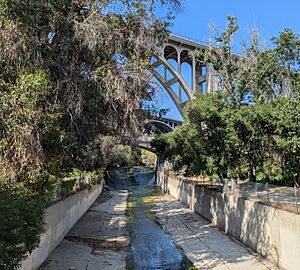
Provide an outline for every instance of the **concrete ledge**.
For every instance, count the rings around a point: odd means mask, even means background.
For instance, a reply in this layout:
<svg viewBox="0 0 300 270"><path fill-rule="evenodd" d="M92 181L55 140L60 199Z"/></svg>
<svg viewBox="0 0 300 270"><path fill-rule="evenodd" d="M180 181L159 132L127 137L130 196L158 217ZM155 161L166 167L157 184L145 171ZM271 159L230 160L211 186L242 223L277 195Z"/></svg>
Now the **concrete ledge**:
<svg viewBox="0 0 300 270"><path fill-rule="evenodd" d="M225 194L215 190L211 190L190 182L186 182L182 179L172 174L160 170L157 176L157 183L162 189L183 203L208 220L214 225L220 228L263 256L267 258L283 269L294 270L298 270L300 263L300 215L282 210L253 201L230 195Z"/></svg>
<svg viewBox="0 0 300 270"><path fill-rule="evenodd" d="M90 207L101 193L103 188L103 181L101 184L93 186L92 188L83 190L72 195L68 197L64 200L52 205L46 209L45 218L45 222L46 226L44 234L41 237L39 247L34 250L22 264L21 269L24 270L35 270L39 268L46 259L61 241L65 237L69 231L85 213Z"/></svg>

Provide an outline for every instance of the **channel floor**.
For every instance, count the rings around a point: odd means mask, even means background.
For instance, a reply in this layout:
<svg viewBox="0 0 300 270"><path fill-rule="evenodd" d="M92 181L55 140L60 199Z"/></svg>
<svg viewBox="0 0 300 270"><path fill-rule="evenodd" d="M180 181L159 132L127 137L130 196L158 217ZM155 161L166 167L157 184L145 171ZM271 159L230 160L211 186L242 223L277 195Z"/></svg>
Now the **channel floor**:
<svg viewBox="0 0 300 270"><path fill-rule="evenodd" d="M41 267L40 270L112 270L135 269L155 270L160 269L168 270L173 269L216 269L220 270L227 269L249 269L253 270L278 269L275 265L260 256L214 227L206 220L169 195L156 195L151 202L151 209L147 208L152 216L148 218L148 212L143 213L142 205L138 204L133 215L141 215L145 221L146 226L151 229L160 230L160 237L148 237L144 245L155 246L151 239L161 239L165 242L170 241L180 253L176 253L173 257L175 264L163 267L151 262L151 255L137 251L142 248L142 242L133 249L131 249L138 237L145 238L146 230L144 234L139 226L143 226L141 219L134 222L131 229L139 231L132 233L128 227L130 216L128 212L128 201L129 191L105 190L99 197L88 211L61 242ZM128 265L128 260L135 251L141 262L150 263L148 267L136 264ZM176 263L180 259L180 254L193 264L193 267ZM158 253L164 254L164 249Z"/></svg>

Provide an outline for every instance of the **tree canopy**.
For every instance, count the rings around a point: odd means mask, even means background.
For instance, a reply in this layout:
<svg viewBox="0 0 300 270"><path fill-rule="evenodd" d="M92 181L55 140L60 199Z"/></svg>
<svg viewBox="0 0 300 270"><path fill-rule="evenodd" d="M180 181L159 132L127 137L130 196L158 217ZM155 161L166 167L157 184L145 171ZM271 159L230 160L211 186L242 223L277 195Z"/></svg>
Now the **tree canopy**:
<svg viewBox="0 0 300 270"><path fill-rule="evenodd" d="M274 48L265 48L260 46L258 33L253 31L250 44L246 44L243 54L237 55L232 52L232 40L238 28L237 18L229 16L227 29L215 38L216 43L206 52L195 52L198 61L214 64L219 85L223 91L217 91L211 95L199 95L187 106L183 125L171 133L157 138L153 144L162 158L173 160L176 169L187 168L186 172L190 174L204 175L221 181L225 178L248 178L252 181L259 180L273 182L278 184L299 185L300 175L300 123L299 119L300 111L300 65L300 37L289 29L285 29L276 37L272 38Z"/></svg>
<svg viewBox="0 0 300 270"><path fill-rule="evenodd" d="M142 116L141 101L150 97L154 89L151 81L150 66L150 58L167 35L167 29L171 13L162 18L155 16L157 2L179 8L179 0L161 1L138 0L86 1L52 0L43 3L37 0L23 1L12 1L0 0L0 9L0 160L1 176L18 182L30 178L30 188L37 188L53 176L57 177L75 168L90 170L106 165L101 158L101 144L106 136L116 136L120 144L133 142L139 131Z"/></svg>
<svg viewBox="0 0 300 270"><path fill-rule="evenodd" d="M167 35L167 28L172 18L173 11L180 8L180 0L75 0L29 0L25 1L13 0L0 0L0 199L1 203L11 206L11 211L7 211L0 222L0 227L5 230L18 232L19 241L8 237L0 239L0 268L16 269L22 258L36 246L43 225L40 199L47 200L51 193L56 182L75 171L91 172L107 166L130 165L137 157L138 152L134 146L135 139L139 134L144 113L141 107L142 100L150 98L155 88L151 81L151 65L150 58ZM167 14L159 18L156 11L158 4L169 7ZM28 222L24 216L29 210L32 214L32 222ZM10 228L5 219L13 221ZM21 209L31 203L26 212ZM28 236L25 240L23 234ZM16 191L9 189L13 187Z"/></svg>

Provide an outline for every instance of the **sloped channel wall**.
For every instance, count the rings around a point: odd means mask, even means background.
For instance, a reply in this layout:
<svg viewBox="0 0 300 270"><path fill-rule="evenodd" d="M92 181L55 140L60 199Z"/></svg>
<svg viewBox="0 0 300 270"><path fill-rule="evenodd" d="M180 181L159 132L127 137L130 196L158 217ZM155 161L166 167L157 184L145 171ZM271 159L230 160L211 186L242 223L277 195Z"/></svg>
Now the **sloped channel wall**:
<svg viewBox="0 0 300 270"><path fill-rule="evenodd" d="M265 205L261 203L249 200L233 195L226 194L216 190L206 188L193 182L175 175L172 172L161 169L157 172L157 184L165 191L217 226L263 256L266 257L278 265L281 269L298 270L300 266L300 215Z"/></svg>
<svg viewBox="0 0 300 270"><path fill-rule="evenodd" d="M68 197L64 200L57 202L46 209L45 220L46 229L44 233L41 237L39 247L35 249L32 253L22 264L21 270L35 270L39 268L46 259L77 222L87 211L101 193L103 188L103 180L101 183L93 186L91 188L80 191Z"/></svg>

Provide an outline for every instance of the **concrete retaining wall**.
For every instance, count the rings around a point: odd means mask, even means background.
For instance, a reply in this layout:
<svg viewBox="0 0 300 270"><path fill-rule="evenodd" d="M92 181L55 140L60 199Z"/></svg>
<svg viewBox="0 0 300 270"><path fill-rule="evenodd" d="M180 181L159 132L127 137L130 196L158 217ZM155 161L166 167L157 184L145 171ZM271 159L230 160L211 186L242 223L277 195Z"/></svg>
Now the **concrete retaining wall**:
<svg viewBox="0 0 300 270"><path fill-rule="evenodd" d="M183 179L175 176L173 175L169 175L168 172L158 172L159 176L157 178L157 182L158 186L184 204L188 206L192 209L193 209L194 203L194 194L195 186L187 182Z"/></svg>
<svg viewBox="0 0 300 270"><path fill-rule="evenodd" d="M157 182L159 186L171 195L179 200L223 230L260 254L266 257L277 264L280 268L291 270L298 270L300 266L300 215L261 204L261 203L226 194L213 190L206 189L201 186L195 185L189 182L184 183L184 180L172 175L160 171L158 173Z"/></svg>
<svg viewBox="0 0 300 270"><path fill-rule="evenodd" d="M161 188L166 192L177 199L181 202L189 207L191 208L189 209L194 209L195 203L195 185L190 181L186 181L186 179L179 177L178 177L171 172L171 174L170 175L168 171L158 171L157 174L157 185Z"/></svg>
<svg viewBox="0 0 300 270"><path fill-rule="evenodd" d="M64 200L52 205L46 209L45 219L46 229L43 235L41 236L41 240L38 248L34 250L30 256L25 260L23 261L21 269L24 270L36 270L46 259L70 230L90 207L101 193L103 188L103 183L100 184L95 186L94 185L91 189L87 189L76 193L68 197Z"/></svg>

